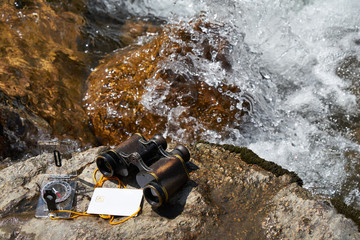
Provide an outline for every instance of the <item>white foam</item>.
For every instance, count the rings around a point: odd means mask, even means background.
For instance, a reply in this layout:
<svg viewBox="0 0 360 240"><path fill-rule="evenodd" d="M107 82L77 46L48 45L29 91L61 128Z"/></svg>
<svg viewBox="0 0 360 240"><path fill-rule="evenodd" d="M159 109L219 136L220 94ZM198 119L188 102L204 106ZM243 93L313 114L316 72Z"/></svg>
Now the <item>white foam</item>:
<svg viewBox="0 0 360 240"><path fill-rule="evenodd" d="M244 122L242 128L224 130L232 133L224 140L222 133L206 130L203 135L205 139L213 142L245 145L267 160L273 161L290 170L297 172L303 178L306 187L322 194L329 195L341 190L349 174L357 174L351 169L345 153L350 150L359 152L359 145L335 127L331 116L342 115L348 116L359 114L358 98L349 91L350 83L336 76L335 69L338 63L347 56L360 56L360 46L353 41L360 39L359 25L360 21L360 0L310 0L306 1L240 0L217 1L183 0L178 1L158 0L154 1L146 0L122 1L102 0L110 13L115 14L121 6L131 13L142 16L153 15L165 19L171 23L180 24L186 29L186 20L197 19L200 12L209 21L217 23L222 29L219 34L231 44L232 73L227 72L217 63L211 63L196 55L195 45L193 62L196 71L189 70L178 58L164 63L164 67L183 74L193 74L212 86L227 83L236 84L241 90L252 95L254 102L254 110L248 122ZM162 95L154 95L151 83L142 99L142 103L146 108L167 115L172 124L176 124L176 117L183 112L186 108L170 109L161 102L168 93L165 89ZM347 203L353 203L360 195L355 189L348 189ZM176 132L166 131L167 135L179 139L186 136L186 132L179 127ZM196 121L189 118L188 121Z"/></svg>
<svg viewBox="0 0 360 240"><path fill-rule="evenodd" d="M201 1L177 0L135 0L131 1L117 0L92 0L96 2L105 9L102 10L113 16L117 16L121 11L125 11L136 16L148 16L150 15L165 19L171 17L175 14L179 17L186 17L193 16L200 13L201 9Z"/></svg>

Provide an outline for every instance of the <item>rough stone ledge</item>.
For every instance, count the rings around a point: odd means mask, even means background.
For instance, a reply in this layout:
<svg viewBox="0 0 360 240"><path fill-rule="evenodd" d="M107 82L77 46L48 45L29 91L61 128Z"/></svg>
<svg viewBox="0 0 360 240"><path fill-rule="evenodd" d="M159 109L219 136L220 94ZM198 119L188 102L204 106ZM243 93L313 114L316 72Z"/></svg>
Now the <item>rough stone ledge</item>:
<svg viewBox="0 0 360 240"><path fill-rule="evenodd" d="M311 194L300 186L294 176L288 174L276 175L256 165L245 163L242 154L225 147L203 143L199 143L189 147L193 156L188 165L191 170L190 176L191 180L173 197L168 205L164 209L154 210L145 200L140 215L120 225L112 226L106 220L96 217L81 217L74 220L61 220L39 219L34 217L35 207L38 199L39 185L46 174L54 170L48 165L52 155L46 154L32 158L0 170L0 189L3 193L0 202L0 239L120 239L124 238L141 239L360 239L360 235L355 224L349 219L338 213L329 200ZM86 211L93 189L92 174L96 167L95 158L105 147L101 147L74 154L72 158L66 161L62 169L63 173L77 172L77 190L74 211ZM116 187L114 183L107 182L106 187Z"/></svg>

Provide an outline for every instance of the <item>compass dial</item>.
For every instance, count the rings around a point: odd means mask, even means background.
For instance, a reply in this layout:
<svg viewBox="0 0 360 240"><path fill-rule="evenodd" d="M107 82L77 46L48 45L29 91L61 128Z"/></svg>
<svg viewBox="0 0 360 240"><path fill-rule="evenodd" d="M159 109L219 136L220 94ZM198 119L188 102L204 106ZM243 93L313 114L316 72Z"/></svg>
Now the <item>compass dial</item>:
<svg viewBox="0 0 360 240"><path fill-rule="evenodd" d="M64 181L59 180L55 180L55 181L50 182L45 185L42 190L42 197L45 202L45 200L43 196L45 192L45 190L51 190L56 196L55 203L59 203L62 202L66 200L70 197L72 189L69 183Z"/></svg>

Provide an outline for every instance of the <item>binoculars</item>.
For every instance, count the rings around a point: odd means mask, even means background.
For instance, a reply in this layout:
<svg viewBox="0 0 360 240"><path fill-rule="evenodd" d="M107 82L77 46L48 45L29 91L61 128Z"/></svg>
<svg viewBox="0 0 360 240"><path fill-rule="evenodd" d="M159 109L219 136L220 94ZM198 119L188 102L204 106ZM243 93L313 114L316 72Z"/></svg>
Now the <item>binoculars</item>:
<svg viewBox="0 0 360 240"><path fill-rule="evenodd" d="M182 185L184 185L189 178L189 174L186 165L190 158L190 152L184 145L178 145L170 152L166 152L167 143L164 137L158 134L154 135L150 140L146 140L142 135L137 133L119 145L115 148L102 153L97 157L96 162L98 168L104 176L108 177L115 176L124 177L131 176L133 172L132 169L137 168L136 180L138 184L143 190L145 199L154 207L160 207L171 198Z"/></svg>

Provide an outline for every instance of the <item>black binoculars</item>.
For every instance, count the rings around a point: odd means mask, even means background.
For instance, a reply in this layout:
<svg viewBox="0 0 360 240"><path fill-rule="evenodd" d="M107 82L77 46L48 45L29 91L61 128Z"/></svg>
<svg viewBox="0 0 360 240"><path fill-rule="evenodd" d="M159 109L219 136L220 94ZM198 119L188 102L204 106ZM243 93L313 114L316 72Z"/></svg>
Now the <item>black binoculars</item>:
<svg viewBox="0 0 360 240"><path fill-rule="evenodd" d="M189 178L188 170L185 163L190 160L190 152L184 145L178 145L170 152L166 152L167 143L163 136L156 134L150 140L146 140L141 134L135 134L115 148L102 153L97 157L96 162L97 166L104 176L108 177L115 176L126 177L132 174L131 168L136 167L138 170L136 180L139 186L143 188L145 199L154 207L159 207L163 205Z"/></svg>

